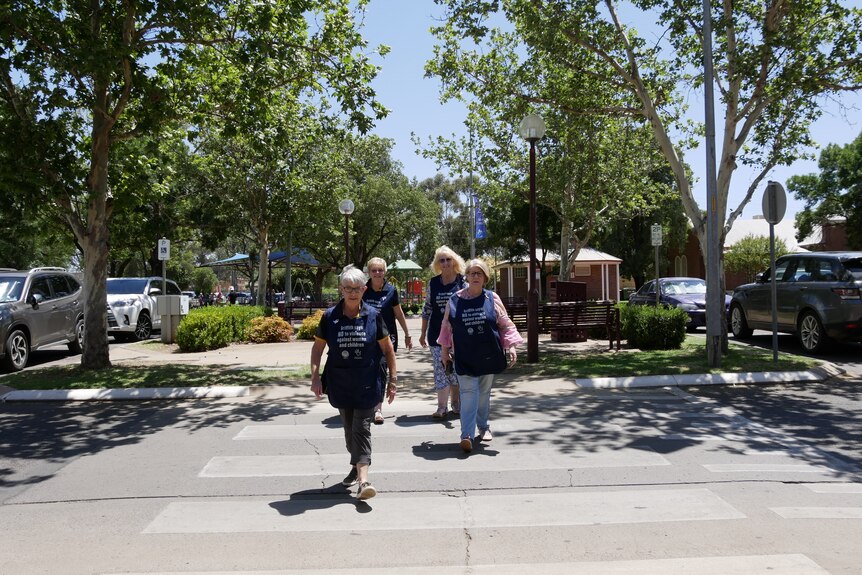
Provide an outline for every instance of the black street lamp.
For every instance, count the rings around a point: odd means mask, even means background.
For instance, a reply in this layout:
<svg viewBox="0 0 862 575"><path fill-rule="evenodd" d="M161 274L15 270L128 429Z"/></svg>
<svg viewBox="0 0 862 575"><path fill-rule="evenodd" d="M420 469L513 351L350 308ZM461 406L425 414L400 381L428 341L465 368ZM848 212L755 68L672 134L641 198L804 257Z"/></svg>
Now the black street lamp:
<svg viewBox="0 0 862 575"><path fill-rule="evenodd" d="M536 176L535 143L545 136L545 125L543 119L537 114L530 114L521 121L519 128L519 133L522 138L530 143L529 204L529 264L527 324L528 332L527 363L538 363L538 331L539 295L538 284L540 280L540 273L536 265Z"/></svg>
<svg viewBox="0 0 862 575"><path fill-rule="evenodd" d="M345 266L350 265L349 246L349 217L354 211L355 207L353 202L349 199L344 199L339 204L339 210L345 217L344 241L345 249Z"/></svg>

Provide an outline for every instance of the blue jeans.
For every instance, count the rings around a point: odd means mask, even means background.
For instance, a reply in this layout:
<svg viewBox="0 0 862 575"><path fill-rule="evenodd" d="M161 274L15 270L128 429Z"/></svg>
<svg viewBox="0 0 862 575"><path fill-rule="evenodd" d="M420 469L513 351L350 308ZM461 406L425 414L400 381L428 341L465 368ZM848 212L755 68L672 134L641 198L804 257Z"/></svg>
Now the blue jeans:
<svg viewBox="0 0 862 575"><path fill-rule="evenodd" d="M480 376L458 375L461 397L461 410L460 414L461 432L461 439L467 438L472 440L475 436L477 425L480 432L489 429L490 396L495 374L489 374Z"/></svg>

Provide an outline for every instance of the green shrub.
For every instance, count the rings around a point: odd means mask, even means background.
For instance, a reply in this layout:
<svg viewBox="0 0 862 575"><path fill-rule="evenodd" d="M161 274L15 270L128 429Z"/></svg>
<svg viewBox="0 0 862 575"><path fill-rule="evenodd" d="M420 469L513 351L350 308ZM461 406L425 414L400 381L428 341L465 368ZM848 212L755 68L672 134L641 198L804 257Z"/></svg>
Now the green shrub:
<svg viewBox="0 0 862 575"><path fill-rule="evenodd" d="M231 341L229 324L224 321L219 315L212 313L195 313L199 310L192 310L188 315L184 317L177 328L176 342L182 352L197 352L220 348L228 345Z"/></svg>
<svg viewBox="0 0 862 575"><path fill-rule="evenodd" d="M256 317L252 319L246 332L249 340L254 343L266 343L285 342L289 341L293 332L292 326L281 318L277 316L271 316L269 317Z"/></svg>
<svg viewBox="0 0 862 575"><path fill-rule="evenodd" d="M325 310L317 310L312 314L305 318L296 332L297 339L310 340L314 339L314 335L323 316Z"/></svg>
<svg viewBox="0 0 862 575"><path fill-rule="evenodd" d="M263 315L263 308L251 306L223 306L215 307L196 308L183 318L178 327L176 341L182 352L195 352L215 349L227 346L230 342L246 340L246 332L252 319Z"/></svg>
<svg viewBox="0 0 862 575"><path fill-rule="evenodd" d="M688 314L683 309L660 306L630 305L623 308L621 312L622 334L630 346L644 350L653 349L679 349L686 337L686 325L688 321Z"/></svg>
<svg viewBox="0 0 862 575"><path fill-rule="evenodd" d="M423 306L417 303L415 303L410 306L411 311L414 315L419 314Z"/></svg>

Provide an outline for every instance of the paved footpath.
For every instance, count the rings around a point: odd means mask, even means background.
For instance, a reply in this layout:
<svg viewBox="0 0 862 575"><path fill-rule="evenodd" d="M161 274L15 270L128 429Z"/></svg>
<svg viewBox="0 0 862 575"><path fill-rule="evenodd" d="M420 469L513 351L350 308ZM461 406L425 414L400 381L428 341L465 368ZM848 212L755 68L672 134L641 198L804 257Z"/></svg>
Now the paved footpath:
<svg viewBox="0 0 862 575"><path fill-rule="evenodd" d="M30 470L29 478L3 475L14 486L0 506L0 574L260 575L379 574L692 575L794 575L857 574L862 563L862 474L858 468L787 435L752 423L729 409L676 388L587 388L569 380L500 376L492 401L493 440L466 456L458 447L458 420L433 421L434 398L429 389L428 351L399 352L401 394L386 410L386 423L374 427L374 455L371 477L380 495L363 503L339 483L349 468L336 411L309 394L307 382L262 388L245 397L136 403L6 403L0 410L0 421L14 421L20 430L34 417L89 423L98 440L75 457L56 458ZM272 367L308 363L307 344L259 347L261 365ZM217 364L250 366L251 360L231 348L220 352ZM141 363L154 354L125 346L111 353Z"/></svg>

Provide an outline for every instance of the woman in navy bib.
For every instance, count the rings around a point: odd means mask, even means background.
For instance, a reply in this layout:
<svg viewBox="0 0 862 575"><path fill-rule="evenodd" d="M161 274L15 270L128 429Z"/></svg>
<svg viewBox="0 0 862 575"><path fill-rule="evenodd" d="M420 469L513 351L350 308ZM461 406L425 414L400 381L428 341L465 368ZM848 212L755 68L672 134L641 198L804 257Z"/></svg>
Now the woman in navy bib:
<svg viewBox="0 0 862 575"><path fill-rule="evenodd" d="M456 417L460 415L460 404L457 379L451 373L447 373L441 361L440 347L437 341L447 302L452 294L465 287L466 283L462 275L464 271L464 260L447 246L442 246L436 250L431 268L438 274L430 279L426 291L426 298L423 310L420 337L420 343L423 348L430 346L433 366L434 383L437 394L437 409L431 416L436 419L444 419L447 415L447 405L451 394L452 413Z"/></svg>
<svg viewBox="0 0 862 575"><path fill-rule="evenodd" d="M367 271L371 278L366 285L366 290L363 295L363 301L378 310L387 328L395 353L398 348L398 334L396 326L396 318L405 334L405 343L408 350L412 348L412 339L407 327L406 319L400 304L398 292L393 285L386 281L387 263L382 258L374 257L369 260L366 267ZM374 423L379 425L384 423L382 412L382 404L383 396L376 407L374 415ZM384 379L389 369L384 356L381 363L382 373Z"/></svg>
<svg viewBox="0 0 862 575"><path fill-rule="evenodd" d="M342 299L335 306L326 310L319 324L311 354L311 390L319 400L323 393L327 394L331 405L339 410L344 430L346 443L350 458L351 470L341 483L347 487L359 483L358 499L367 499L376 495L376 490L368 480L368 469L371 463L371 425L375 407L380 400L385 384L389 403L394 400L397 380L394 351L384 322L377 310L361 301L368 277L360 270L348 265L340 277ZM389 370L388 386L380 377L381 357L386 357ZM329 347L326 365L322 377L319 372L322 352Z"/></svg>
<svg viewBox="0 0 862 575"><path fill-rule="evenodd" d="M479 440L486 442L492 439L489 422L490 408L490 396L495 374L502 372L509 365L513 365L517 358L515 346L523 343L523 339L510 319L500 298L493 292L483 289L490 277L490 270L482 260L474 259L466 264L468 287L451 296L446 307L438 342L441 346L441 360L445 365L453 361L452 354L454 350L454 370L460 383L461 413L461 434L460 446L466 452L471 452L477 426L480 434Z"/></svg>

